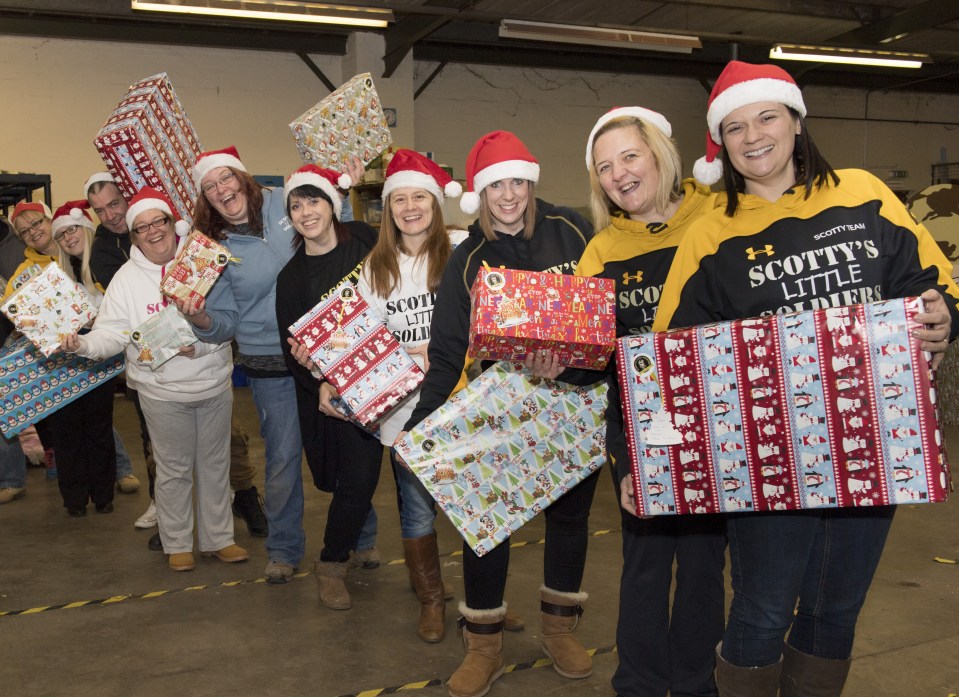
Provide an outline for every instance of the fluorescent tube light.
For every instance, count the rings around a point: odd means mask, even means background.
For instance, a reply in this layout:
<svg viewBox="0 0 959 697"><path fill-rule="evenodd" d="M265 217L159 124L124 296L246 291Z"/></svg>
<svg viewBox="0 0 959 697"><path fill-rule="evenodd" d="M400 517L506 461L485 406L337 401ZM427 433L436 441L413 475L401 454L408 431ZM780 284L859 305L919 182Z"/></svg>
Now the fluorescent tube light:
<svg viewBox="0 0 959 697"><path fill-rule="evenodd" d="M394 21L393 12L384 9L297 2L290 0L190 0L186 3L175 0L155 0L151 2L132 0L132 9L136 10L249 19L330 24L382 28L386 27L390 21Z"/></svg>
<svg viewBox="0 0 959 697"><path fill-rule="evenodd" d="M504 38L512 38L574 44L586 46L601 46L617 48L626 48L690 54L694 48L698 49L702 47L699 38L692 36L665 34L609 28L533 22L514 20L502 20L499 27L499 37Z"/></svg>
<svg viewBox="0 0 959 697"><path fill-rule="evenodd" d="M931 62L928 54L863 49L779 44L775 44L770 51L769 57L773 59L873 66L904 68L920 68L924 62Z"/></svg>

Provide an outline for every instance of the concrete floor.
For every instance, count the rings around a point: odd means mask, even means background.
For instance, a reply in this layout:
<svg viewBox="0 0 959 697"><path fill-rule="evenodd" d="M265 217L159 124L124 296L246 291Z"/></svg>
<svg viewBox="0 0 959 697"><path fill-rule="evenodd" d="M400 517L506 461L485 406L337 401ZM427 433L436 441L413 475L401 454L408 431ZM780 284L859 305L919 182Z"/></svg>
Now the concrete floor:
<svg viewBox="0 0 959 697"><path fill-rule="evenodd" d="M442 684L462 657L462 644L454 632L455 602L448 605L448 637L440 645L427 645L415 637L417 607L403 566L392 478L385 467L375 501L380 518L379 548L386 563L376 570L356 570L348 580L355 606L345 613L320 607L309 567L285 587L263 583L264 540L249 537L241 521L237 521L237 542L251 551L251 561L237 566L201 558L195 571L181 575L168 570L163 554L146 550L151 531L134 530L132 523L149 504L145 485L137 494L117 496L115 513L72 519L63 510L55 482L45 482L43 469L29 469L27 496L0 509L0 696L96 695L102 697L205 695L263 696L305 694L329 697L392 694L402 686L424 697L447 695ZM861 620L845 697L955 696L959 687L959 565L934 561L959 558L959 504L954 500L946 504L901 507ZM613 695L608 683L617 662L613 649L621 556L618 516L610 486L602 483L592 511L590 556L583 588L592 594L579 633L585 646L596 649L594 676L577 682L561 678L540 658L537 591L542 574L541 517L515 534L507 599L530 623L526 631L506 635L505 658L514 667L495 684L490 695ZM444 573L461 596L460 537L441 516L438 522ZM144 484L146 479L132 404L118 396L116 422ZM307 557L318 555L328 495L307 489ZM250 432L253 462L262 463L262 447L248 390L237 390L237 415ZM959 452L959 432L950 432L946 438Z"/></svg>

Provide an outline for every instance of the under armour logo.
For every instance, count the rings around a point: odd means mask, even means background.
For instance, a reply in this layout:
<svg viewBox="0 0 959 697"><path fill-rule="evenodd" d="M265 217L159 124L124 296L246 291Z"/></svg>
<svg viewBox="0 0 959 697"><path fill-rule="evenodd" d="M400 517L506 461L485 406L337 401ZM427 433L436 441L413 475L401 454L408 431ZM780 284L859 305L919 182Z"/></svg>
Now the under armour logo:
<svg viewBox="0 0 959 697"><path fill-rule="evenodd" d="M765 254L767 256L774 256L774 249L772 245L766 244L764 249L757 250L751 247L746 249L747 256L750 261L755 261L757 255L761 254Z"/></svg>
<svg viewBox="0 0 959 697"><path fill-rule="evenodd" d="M634 274L630 274L627 272L623 272L623 285L628 285L631 279L638 283L642 282L643 276L643 271L639 271Z"/></svg>

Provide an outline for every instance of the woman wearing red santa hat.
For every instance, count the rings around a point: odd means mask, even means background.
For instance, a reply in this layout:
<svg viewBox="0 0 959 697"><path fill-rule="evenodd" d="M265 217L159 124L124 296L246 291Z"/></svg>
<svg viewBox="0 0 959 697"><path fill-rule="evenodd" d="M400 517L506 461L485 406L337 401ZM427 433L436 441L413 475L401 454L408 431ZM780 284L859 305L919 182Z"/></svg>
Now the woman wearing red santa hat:
<svg viewBox="0 0 959 697"><path fill-rule="evenodd" d="M53 237L51 228L53 215L48 207L43 202L20 202L14 208L9 219L16 235L26 244L25 257L8 280L3 297L5 298L30 278L35 271L54 261L60 263L61 267L65 267L63 254ZM64 268L67 273L71 273L70 269Z"/></svg>
<svg viewBox="0 0 959 697"><path fill-rule="evenodd" d="M291 175L284 189L287 213L293 225L294 255L277 276L275 310L279 329L277 337L282 343L287 365L296 382L296 397L300 433L314 481L319 488L334 493L328 511L323 547L314 565L320 600L330 609L343 610L351 608L351 599L345 583L350 558L369 513L380 471L383 449L378 439L355 424L343 419L331 400L339 395L331 384L316 377L292 356L288 328L344 281L356 282L364 259L375 246L376 232L366 224L358 222L341 223L342 203L338 188L350 186L350 177L312 165L305 165Z"/></svg>
<svg viewBox="0 0 959 697"><path fill-rule="evenodd" d="M720 197L720 206L699 221L680 245L662 295L654 329L918 295L926 301L925 312L916 318L927 327L914 332L925 350L937 352L933 366L959 329L959 290L950 278L951 267L926 229L915 220L882 182L863 170L834 170L816 148L808 129L803 95L793 79L777 66L729 62L713 88L707 112L707 154L693 169L698 180L713 184L722 175L728 192ZM727 518L734 596L717 661L716 678L721 696L840 695L848 673L857 618L877 566L895 510L892 505L863 508L732 514Z"/></svg>
<svg viewBox="0 0 959 697"><path fill-rule="evenodd" d="M480 138L469 153L466 169L468 190L461 200L461 209L479 216L469 229L469 237L453 251L439 286L432 319L428 353L429 367L417 406L404 427L408 431L445 402L451 393L465 384L470 319L470 288L481 265L571 274L593 232L591 226L578 213L535 198L535 188L539 178L539 164L518 137L507 131L495 131ZM587 522L597 480L595 473L551 505L545 512L546 530L544 573L541 602L544 651L554 660L554 668L565 677L582 678L592 674L591 658L572 633L579 621L587 594L580 591L588 540ZM503 672L502 637L506 606L503 600L509 560L510 541L506 540L481 558L464 544L464 576L466 601L459 607L465 619L463 635L468 654L448 682L449 693L454 697L482 696Z"/></svg>
<svg viewBox="0 0 959 697"><path fill-rule="evenodd" d="M194 522L193 507L196 498L196 530L201 553L229 563L246 561L248 553L234 543L233 519L230 509L229 469L232 402L232 358L229 343L213 344L194 342L178 347L180 352L158 366L151 365L130 340L131 333L169 302L158 289L166 268L174 258L190 226L178 217L168 197L156 190L145 186L132 198L125 217L133 238L130 259L116 272L108 288L92 331L83 335L70 335L63 343L65 350L100 359L125 350L127 379L137 391L151 437L157 470L155 495L161 541L172 571L190 571L196 566L193 551Z"/></svg>

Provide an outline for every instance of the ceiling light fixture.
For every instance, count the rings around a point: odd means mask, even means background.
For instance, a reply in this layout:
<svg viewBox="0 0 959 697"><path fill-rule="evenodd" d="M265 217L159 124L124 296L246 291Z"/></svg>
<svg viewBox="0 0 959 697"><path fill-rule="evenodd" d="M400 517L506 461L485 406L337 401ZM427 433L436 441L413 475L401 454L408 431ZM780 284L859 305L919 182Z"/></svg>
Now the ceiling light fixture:
<svg viewBox="0 0 959 697"><path fill-rule="evenodd" d="M699 37L680 35L655 33L622 29L533 22L516 20L502 20L499 27L499 37L504 38L511 38L566 43L588 46L601 46L617 48L627 48L690 54L694 48L698 49L702 47Z"/></svg>
<svg viewBox="0 0 959 697"><path fill-rule="evenodd" d="M329 24L383 28L396 19L392 12L384 9L301 2L290 0L157 0L150 2L132 0L132 10L264 20Z"/></svg>
<svg viewBox="0 0 959 697"><path fill-rule="evenodd" d="M816 62L901 68L920 68L924 63L931 62L929 54L848 48L796 45L790 44L775 44L769 52L770 59L806 61Z"/></svg>

